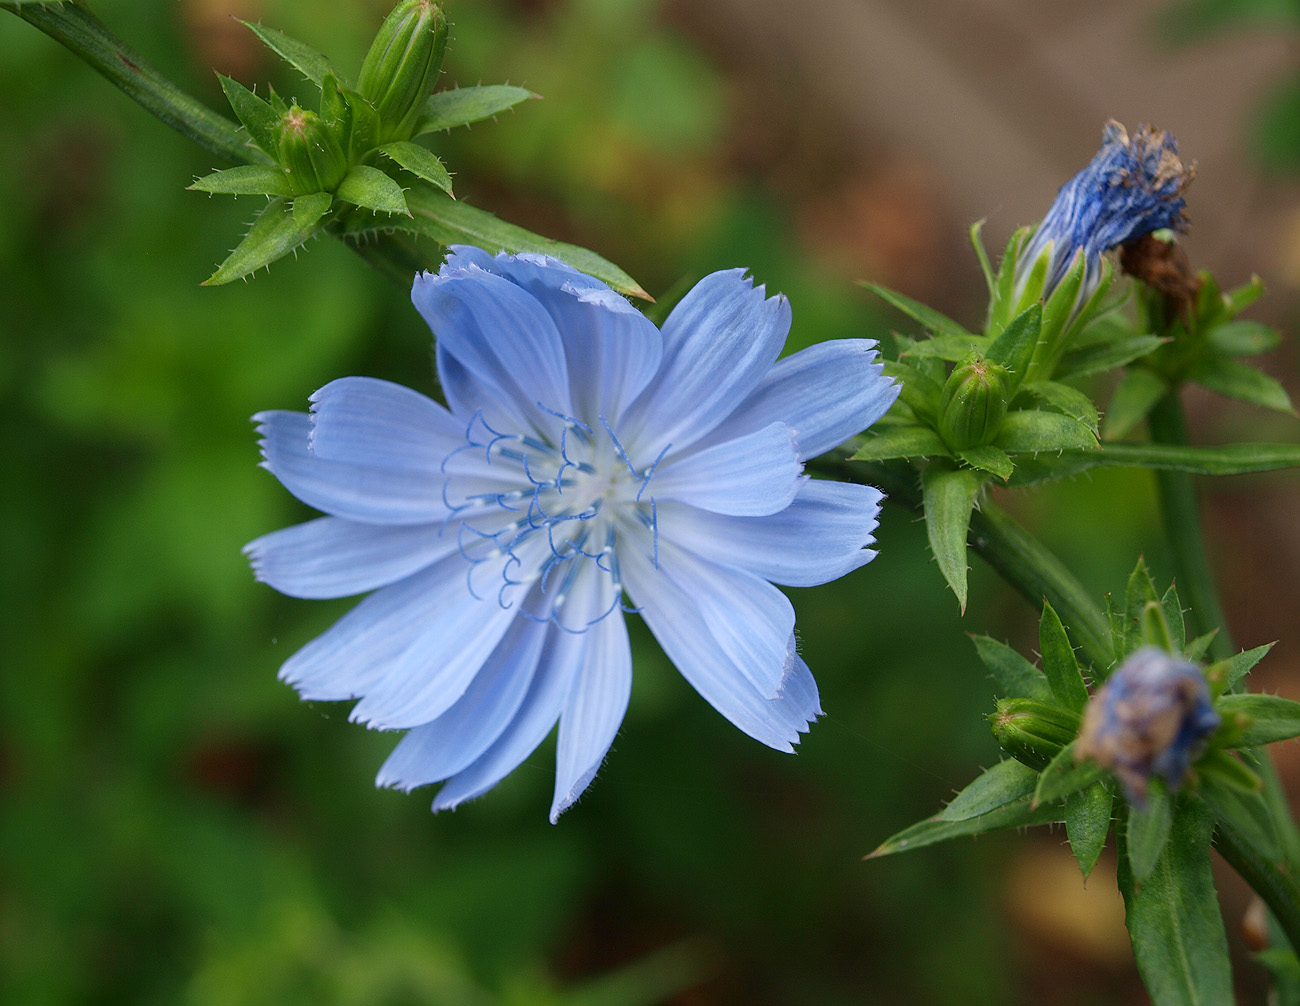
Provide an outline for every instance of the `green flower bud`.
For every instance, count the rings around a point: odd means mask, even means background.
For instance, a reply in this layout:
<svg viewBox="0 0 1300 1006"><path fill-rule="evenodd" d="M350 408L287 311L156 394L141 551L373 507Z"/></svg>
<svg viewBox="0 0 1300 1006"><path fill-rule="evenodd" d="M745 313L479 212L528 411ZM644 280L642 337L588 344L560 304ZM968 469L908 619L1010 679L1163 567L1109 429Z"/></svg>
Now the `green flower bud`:
<svg viewBox="0 0 1300 1006"><path fill-rule="evenodd" d="M993 362L972 356L953 370L943 388L940 411L939 432L950 448L958 450L989 443L996 436L1007 410L1009 390L1009 373L1005 368Z"/></svg>
<svg viewBox="0 0 1300 1006"><path fill-rule="evenodd" d="M1026 698L999 699L996 711L989 716L993 734L1002 748L1019 761L1033 768L1042 769L1067 745L1073 741L1078 733L1080 722L1078 714L1057 706Z"/></svg>
<svg viewBox="0 0 1300 1006"><path fill-rule="evenodd" d="M358 90L377 110L382 124L379 142L408 138L440 69L447 42L447 23L439 7L430 0L402 0L385 19L370 48L360 73Z"/></svg>
<svg viewBox="0 0 1300 1006"><path fill-rule="evenodd" d="M343 150L333 132L315 113L301 108L295 104L279 122L279 162L286 172L292 191L297 195L323 191L333 191L347 172L349 166Z"/></svg>

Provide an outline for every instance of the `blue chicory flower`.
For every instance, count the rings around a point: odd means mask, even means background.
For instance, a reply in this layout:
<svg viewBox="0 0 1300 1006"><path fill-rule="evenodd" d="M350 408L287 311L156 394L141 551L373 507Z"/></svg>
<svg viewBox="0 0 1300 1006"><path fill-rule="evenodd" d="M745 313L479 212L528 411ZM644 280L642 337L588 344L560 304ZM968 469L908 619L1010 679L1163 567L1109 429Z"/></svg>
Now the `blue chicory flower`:
<svg viewBox="0 0 1300 1006"><path fill-rule="evenodd" d="M1150 776L1161 775L1173 789L1181 783L1192 761L1200 754L1206 738L1220 726L1220 718L1211 703L1205 678L1197 666L1177 659L1158 647L1144 647L1131 654L1090 700L1076 747L1076 758L1090 758L1115 772L1132 801L1142 803Z"/></svg>
<svg viewBox="0 0 1300 1006"><path fill-rule="evenodd" d="M793 607L774 583L805 587L837 578L869 561L881 494L871 487L807 478L802 463L858 433L886 412L899 389L882 375L871 340L824 342L777 362L792 319L789 305L733 270L707 276L675 307L661 331L609 287L549 257L498 255L460 246L437 273L417 276L411 298L437 337L436 364L448 407L402 386L358 376L334 381L311 396L311 414L277 411L257 414L265 465L294 496L329 515L267 535L246 546L258 578L292 597L325 598L375 592L285 663L279 675L310 700L360 699L350 717L380 730L409 730L380 770L377 783L406 790L445 780L432 807L446 810L490 790L559 726L552 821L581 795L599 768L624 717L633 673L624 612L639 611L675 666L707 701L748 735L787 752L821 711L816 683L795 647Z"/></svg>
<svg viewBox="0 0 1300 1006"><path fill-rule="evenodd" d="M1038 258L1044 254L1050 255L1042 298L1046 300L1071 267L1080 249L1085 257L1085 277L1076 303L1084 303L1100 281L1102 253L1160 229L1182 229L1183 194L1195 174L1194 166L1184 166L1178 155L1176 140L1171 134L1142 125L1131 138L1121 123L1111 120L1104 128L1102 146L1089 164L1058 190L1058 195L1017 261L1016 290L1020 290Z"/></svg>

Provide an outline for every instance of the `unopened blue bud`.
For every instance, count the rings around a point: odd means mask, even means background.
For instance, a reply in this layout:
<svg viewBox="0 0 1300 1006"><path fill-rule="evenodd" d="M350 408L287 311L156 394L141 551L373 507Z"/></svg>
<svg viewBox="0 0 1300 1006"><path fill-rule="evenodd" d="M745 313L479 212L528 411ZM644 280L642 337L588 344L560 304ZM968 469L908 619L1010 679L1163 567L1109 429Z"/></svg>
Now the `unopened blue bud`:
<svg viewBox="0 0 1300 1006"><path fill-rule="evenodd" d="M1212 707L1205 678L1197 666L1177 659L1157 647L1144 647L1132 653L1088 702L1075 752L1076 759L1090 758L1114 772L1124 786L1131 802L1142 803L1151 775L1162 776L1173 789L1182 782L1192 761L1201 754L1208 737L1220 726L1220 717Z"/></svg>
<svg viewBox="0 0 1300 1006"><path fill-rule="evenodd" d="M385 19L374 39L363 64L358 81L358 91L377 110L381 124L380 141L408 138L440 70L447 42L447 24L441 9L431 0L402 0Z"/></svg>
<svg viewBox="0 0 1300 1006"><path fill-rule="evenodd" d="M1061 187L1052 206L1018 257L1015 280L1017 296L1030 292L1034 299L1047 299L1066 274L1079 250L1083 249L1085 276L1075 304L1085 303L1101 279L1101 257L1104 252L1160 229L1183 229L1184 192L1196 173L1194 166L1187 166L1179 159L1176 140L1169 133L1142 125L1131 137L1121 124L1111 119L1104 129L1102 146L1089 165ZM1047 259L1043 290L1036 293L1024 289L1035 264L1044 255Z"/></svg>

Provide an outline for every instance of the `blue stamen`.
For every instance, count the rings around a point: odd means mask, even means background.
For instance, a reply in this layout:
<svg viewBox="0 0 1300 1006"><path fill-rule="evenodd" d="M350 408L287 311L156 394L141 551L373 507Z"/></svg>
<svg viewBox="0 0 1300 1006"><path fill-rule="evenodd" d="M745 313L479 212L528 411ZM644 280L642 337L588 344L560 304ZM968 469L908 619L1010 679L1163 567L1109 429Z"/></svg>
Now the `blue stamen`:
<svg viewBox="0 0 1300 1006"><path fill-rule="evenodd" d="M672 446L670 442L663 449L653 463L647 470L642 479L641 485L636 496L636 500L639 504L642 495L647 487L658 465Z"/></svg>
<svg viewBox="0 0 1300 1006"><path fill-rule="evenodd" d="M624 449L613 432L609 424L602 415L600 421L616 449L620 457L624 462L633 478L639 478L638 474Z"/></svg>

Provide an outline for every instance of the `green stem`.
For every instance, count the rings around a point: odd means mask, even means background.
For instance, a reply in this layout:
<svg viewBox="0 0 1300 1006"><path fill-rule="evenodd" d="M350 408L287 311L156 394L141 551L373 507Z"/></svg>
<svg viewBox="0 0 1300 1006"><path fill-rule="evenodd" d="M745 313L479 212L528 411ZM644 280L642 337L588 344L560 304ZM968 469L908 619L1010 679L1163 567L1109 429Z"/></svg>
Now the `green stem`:
<svg viewBox="0 0 1300 1006"><path fill-rule="evenodd" d="M270 158L249 143L247 136L236 123L213 111L183 91L114 35L88 10L74 3L42 4L5 2L0 4L62 44L160 120L190 139L227 160L239 163L271 163Z"/></svg>
<svg viewBox="0 0 1300 1006"><path fill-rule="evenodd" d="M1197 633L1219 627L1209 651L1213 659L1224 659L1236 653L1237 649L1227 624L1203 543L1199 508L1191 476L1181 472L1156 470L1160 514L1172 553L1180 599L1188 606ZM1287 860L1294 869L1300 869L1300 833L1270 755L1263 749L1256 751L1259 762L1258 771L1264 783L1264 797L1276 822ZM1159 401L1147 418L1152 440L1158 443L1185 446L1188 442L1184 412L1178 392L1174 391Z"/></svg>
<svg viewBox="0 0 1300 1006"><path fill-rule="evenodd" d="M1176 581L1181 600L1189 609L1195 636L1218 627L1219 631L1210 645L1209 653L1216 660L1226 659L1237 651L1226 621L1204 547L1199 509L1191 476L1183 472L1157 469L1158 504L1165 533L1171 549ZM1148 416L1151 439L1160 444L1186 446L1188 441L1181 403L1175 390L1160 400Z"/></svg>
<svg viewBox="0 0 1300 1006"><path fill-rule="evenodd" d="M73 3L16 3L12 0L0 0L0 8L9 10L62 44L158 119L206 149L231 162L271 164L271 159L262 151L249 143L247 133L235 122L215 112L179 88L122 41L85 8ZM390 235L379 235L367 240L347 242L360 256L403 289L409 289L412 276L420 268L429 266L410 242Z"/></svg>
<svg viewBox="0 0 1300 1006"><path fill-rule="evenodd" d="M1272 862L1258 852L1229 820L1220 818L1214 830L1214 843L1220 854L1261 898L1272 912L1294 950L1300 956L1300 889L1282 864Z"/></svg>
<svg viewBox="0 0 1300 1006"><path fill-rule="evenodd" d="M1000 507L986 498L972 514L968 541L970 546L1038 611L1046 597L1094 666L1101 670L1114 661L1107 619L1080 582L1058 558ZM910 467L868 462L837 462L826 458L814 463L818 470L844 478L874 485L883 490L891 502L923 516L922 498L915 472Z"/></svg>

